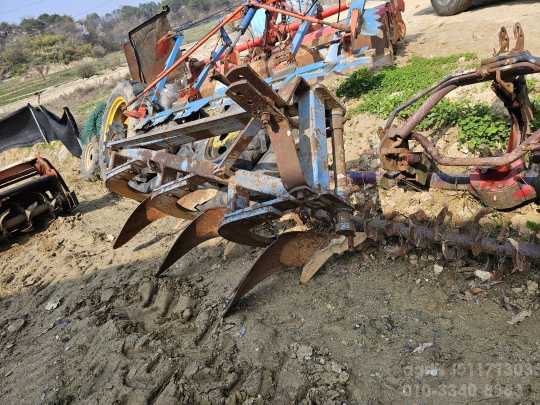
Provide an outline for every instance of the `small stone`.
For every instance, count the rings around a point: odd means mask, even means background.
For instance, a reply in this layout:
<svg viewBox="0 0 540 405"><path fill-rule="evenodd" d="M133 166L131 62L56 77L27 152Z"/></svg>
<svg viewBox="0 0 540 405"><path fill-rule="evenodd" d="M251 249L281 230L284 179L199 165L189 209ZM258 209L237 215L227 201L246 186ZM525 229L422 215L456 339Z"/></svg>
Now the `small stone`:
<svg viewBox="0 0 540 405"><path fill-rule="evenodd" d="M492 277L492 273L487 271L478 270L474 270L474 275L478 278L483 281L487 281L491 279Z"/></svg>
<svg viewBox="0 0 540 405"><path fill-rule="evenodd" d="M181 315L181 319L185 322L189 321L192 317L193 314L191 309L190 308L186 308L182 313Z"/></svg>
<svg viewBox="0 0 540 405"><path fill-rule="evenodd" d="M439 373L439 369L436 367L430 367L425 369L425 375L430 376L437 377Z"/></svg>
<svg viewBox="0 0 540 405"><path fill-rule="evenodd" d="M418 263L418 256L413 254L409 256L409 260L410 264L415 265L415 267Z"/></svg>
<svg viewBox="0 0 540 405"><path fill-rule="evenodd" d="M434 270L435 275L439 275L443 272L444 268L444 267L438 264L434 264L433 270Z"/></svg>
<svg viewBox="0 0 540 405"><path fill-rule="evenodd" d="M112 234L107 234L105 237L106 241L111 242L112 242L116 239L115 238Z"/></svg>
<svg viewBox="0 0 540 405"><path fill-rule="evenodd" d="M108 302L114 297L115 293L115 289L113 288L107 288L103 290L102 289L100 300L101 298L101 302L107 303Z"/></svg>
<svg viewBox="0 0 540 405"><path fill-rule="evenodd" d="M412 352L417 354L422 353L427 349L432 347L435 344L432 342L425 342L427 343L422 343L415 348Z"/></svg>
<svg viewBox="0 0 540 405"><path fill-rule="evenodd" d="M538 291L538 283L534 281L530 280L528 280L527 283L527 290L528 294L533 295L537 293Z"/></svg>
<svg viewBox="0 0 540 405"><path fill-rule="evenodd" d="M305 345L299 345L298 350L297 348L296 354L298 359L309 360L310 360L313 354L313 348L309 346Z"/></svg>
<svg viewBox="0 0 540 405"><path fill-rule="evenodd" d="M9 324L7 328L7 331L10 333L15 333L19 331L24 327L26 323L25 319L17 319Z"/></svg>
<svg viewBox="0 0 540 405"><path fill-rule="evenodd" d="M511 325L514 325L519 323L523 321L532 315L532 311L530 310L524 310L513 316L511 320L507 322Z"/></svg>
<svg viewBox="0 0 540 405"><path fill-rule="evenodd" d="M52 299L48 301L45 305L45 309L48 311L52 311L59 307L62 301L62 298L60 297L53 297Z"/></svg>

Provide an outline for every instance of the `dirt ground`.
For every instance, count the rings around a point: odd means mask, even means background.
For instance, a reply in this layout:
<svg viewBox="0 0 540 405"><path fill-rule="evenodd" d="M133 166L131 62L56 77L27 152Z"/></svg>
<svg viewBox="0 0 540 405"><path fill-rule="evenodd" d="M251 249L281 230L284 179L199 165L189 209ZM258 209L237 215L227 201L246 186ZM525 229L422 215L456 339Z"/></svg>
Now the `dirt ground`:
<svg viewBox="0 0 540 405"><path fill-rule="evenodd" d="M497 44L497 38L496 34L501 26L506 26L511 37L514 23L520 22L525 32L525 48L536 54L540 53L540 27L537 22L540 15L540 3L536 0L515 0L511 1L497 0L474 0L472 8L468 11L452 17L440 17L435 14L429 0L406 0L406 10L404 16L407 26L407 35L404 45L403 55L440 56L458 53L472 52L482 57L490 56Z"/></svg>
<svg viewBox="0 0 540 405"><path fill-rule="evenodd" d="M268 279L247 296L230 316L222 320L220 314L225 298L262 251L241 247L219 239L191 251L162 279L152 277L183 223L168 218L157 222L124 247L113 252L111 244L136 203L109 195L100 183L85 183L78 178L78 163L63 151L38 149L56 163L82 203L74 215L53 221L48 228L0 246L0 404L288 404L531 404L540 402L539 275L536 271L512 273L512 263L494 258L466 256L449 261L437 250L412 250L403 255L398 241L365 244L357 251L331 260L308 285L298 285L299 270L291 270ZM499 19L508 25L518 16L528 33L529 50L540 53L540 35L533 40L530 31L539 27L520 18L525 14L540 14L538 4L518 1L477 8L459 16L444 19L434 16L427 1L408 0L406 20L410 37L402 49L403 54L436 54L447 40L459 52L486 53L494 46ZM458 194L432 194L366 189L357 198L373 200L384 209L413 214L421 204L428 214L436 213L448 201L460 220L466 220L475 214L479 204ZM376 129L382 121L361 114L348 121L346 130L349 165L374 168L376 163L370 156L377 147ZM486 42L460 39L456 32L469 39L479 23L494 27L483 32ZM484 282L473 274L483 270L498 271L499 279ZM29 151L18 151L0 156L0 164L24 156ZM537 215L532 207L511 217ZM493 220L511 221L503 214Z"/></svg>

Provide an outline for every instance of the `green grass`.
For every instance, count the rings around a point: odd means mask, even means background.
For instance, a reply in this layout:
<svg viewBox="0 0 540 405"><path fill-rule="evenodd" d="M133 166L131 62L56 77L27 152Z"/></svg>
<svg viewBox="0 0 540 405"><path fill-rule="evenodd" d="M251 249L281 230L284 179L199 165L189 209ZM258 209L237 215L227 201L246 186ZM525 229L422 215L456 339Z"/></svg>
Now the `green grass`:
<svg viewBox="0 0 540 405"><path fill-rule="evenodd" d="M533 232L537 233L540 232L540 224L537 223L532 221L527 221L526 224L527 229L528 229Z"/></svg>
<svg viewBox="0 0 540 405"><path fill-rule="evenodd" d="M386 117L397 107L422 90L431 86L459 68L470 68L475 65L470 62L475 59L474 55L467 54L444 57L430 58L413 57L405 66L388 68L377 72L371 72L365 69L358 70L341 83L338 89L338 95L350 98L360 98L359 104L352 110L352 114L363 112L371 113L381 117ZM509 124L506 118L493 112L489 105L482 103L475 103L466 100L454 101L444 99L436 105L417 128L421 130L437 130L457 126L459 143L467 145L470 150L477 150L483 146L493 147L499 149L503 148L507 140ZM424 102L424 98L400 113L399 118L406 119ZM536 125L540 126L540 116L536 115Z"/></svg>
<svg viewBox="0 0 540 405"><path fill-rule="evenodd" d="M429 58L414 57L404 66L387 68L380 71L372 72L362 69L355 72L339 85L337 92L338 96L342 97L357 98L361 96L361 102L353 112L369 112L383 116L390 114L395 108L422 90L432 85L456 70L460 65L460 59L467 61L474 59L473 55L467 54L465 55L454 55L446 57ZM409 113L405 112L402 116L406 117ZM417 104L407 111L413 110Z"/></svg>
<svg viewBox="0 0 540 405"><path fill-rule="evenodd" d="M44 80L35 73L35 78L29 79L25 79L18 77L8 80L0 82L0 105L4 105L24 99L31 96L37 92L53 86L57 86L70 81L80 78L80 72L79 67L70 67L72 68L49 74ZM98 73L110 68L116 67L124 63L123 53L119 52L114 52L99 60L95 61L94 65Z"/></svg>
<svg viewBox="0 0 540 405"><path fill-rule="evenodd" d="M217 19L216 19L186 30L183 32L184 36L184 43L187 44L194 42L200 39L214 27L217 23Z"/></svg>
<svg viewBox="0 0 540 405"><path fill-rule="evenodd" d="M532 98L531 100L533 107L533 118L531 124L531 128L534 132L535 131L540 129L540 95L537 96Z"/></svg>

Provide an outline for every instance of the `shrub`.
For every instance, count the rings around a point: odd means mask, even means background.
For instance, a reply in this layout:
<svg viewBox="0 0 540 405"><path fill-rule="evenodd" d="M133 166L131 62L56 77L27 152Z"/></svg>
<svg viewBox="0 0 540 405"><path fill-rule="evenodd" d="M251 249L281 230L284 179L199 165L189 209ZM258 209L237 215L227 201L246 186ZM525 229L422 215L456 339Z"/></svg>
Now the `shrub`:
<svg viewBox="0 0 540 405"><path fill-rule="evenodd" d="M531 122L531 128L534 132L535 131L540 129L540 97L538 97L532 100L533 114L533 118Z"/></svg>
<svg viewBox="0 0 540 405"><path fill-rule="evenodd" d="M94 64L89 63L85 63L78 67L77 72L78 76L82 78L89 78L97 74L97 70Z"/></svg>

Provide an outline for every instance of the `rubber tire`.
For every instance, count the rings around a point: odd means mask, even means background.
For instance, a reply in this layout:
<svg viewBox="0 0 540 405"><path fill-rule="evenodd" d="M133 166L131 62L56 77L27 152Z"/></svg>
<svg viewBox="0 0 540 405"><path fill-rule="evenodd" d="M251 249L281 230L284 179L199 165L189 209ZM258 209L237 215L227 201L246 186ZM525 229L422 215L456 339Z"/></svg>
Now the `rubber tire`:
<svg viewBox="0 0 540 405"><path fill-rule="evenodd" d="M108 165L108 160L105 152L106 148L107 116L108 112L111 108L113 102L119 97L123 97L126 101L130 100L144 90L144 85L138 82L130 80L123 80L116 85L116 86L112 91L106 103L99 135L99 152L98 163L101 179L104 180ZM132 121L132 118L127 119Z"/></svg>
<svg viewBox="0 0 540 405"><path fill-rule="evenodd" d="M451 16L462 12L470 8L472 4L472 0L431 0L432 5L438 15L443 16Z"/></svg>
<svg viewBox="0 0 540 405"><path fill-rule="evenodd" d="M234 167L246 170L251 170L268 148L268 143L266 140L266 130L261 130L240 156L240 166L236 166ZM184 158L188 157L200 161L207 161L216 162L220 160L222 155L210 158L207 153L211 143L213 142L213 138L209 138L204 140L198 141L188 144L182 145L176 155ZM229 142L229 146L232 145L233 141Z"/></svg>
<svg viewBox="0 0 540 405"><path fill-rule="evenodd" d="M87 181L94 181L98 179L100 173L99 162L99 143L95 136L90 139L90 140L83 148L80 161L80 174L81 178Z"/></svg>

